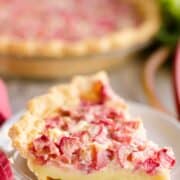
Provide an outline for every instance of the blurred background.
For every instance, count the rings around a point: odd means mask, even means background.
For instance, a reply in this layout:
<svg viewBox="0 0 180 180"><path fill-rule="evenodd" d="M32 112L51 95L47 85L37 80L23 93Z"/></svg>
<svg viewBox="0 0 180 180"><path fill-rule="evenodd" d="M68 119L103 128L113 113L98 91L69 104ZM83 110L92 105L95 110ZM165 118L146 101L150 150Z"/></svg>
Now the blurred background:
<svg viewBox="0 0 180 180"><path fill-rule="evenodd" d="M3 81L3 86L7 87L10 104L13 113L20 111L25 107L27 101L31 98L46 92L49 87L71 79L73 75L82 74L88 74L103 70L108 71L110 77L110 81L115 91L121 96L129 100L149 104L153 107L177 117L180 115L180 45L180 1L178 0L113 0L94 0L90 1L86 0L40 0L42 1L14 0L6 1L0 0L0 77ZM0 102L1 98L2 93L0 93Z"/></svg>

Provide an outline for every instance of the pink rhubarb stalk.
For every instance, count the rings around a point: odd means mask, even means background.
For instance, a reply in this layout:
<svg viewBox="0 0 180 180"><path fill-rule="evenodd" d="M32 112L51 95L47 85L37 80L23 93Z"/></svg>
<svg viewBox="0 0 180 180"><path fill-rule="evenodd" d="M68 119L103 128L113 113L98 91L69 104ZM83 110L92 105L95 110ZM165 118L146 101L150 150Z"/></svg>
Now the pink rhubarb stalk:
<svg viewBox="0 0 180 180"><path fill-rule="evenodd" d="M180 121L180 40L177 45L175 57L174 61L173 72L173 83L174 91L174 95L176 106L178 120Z"/></svg>

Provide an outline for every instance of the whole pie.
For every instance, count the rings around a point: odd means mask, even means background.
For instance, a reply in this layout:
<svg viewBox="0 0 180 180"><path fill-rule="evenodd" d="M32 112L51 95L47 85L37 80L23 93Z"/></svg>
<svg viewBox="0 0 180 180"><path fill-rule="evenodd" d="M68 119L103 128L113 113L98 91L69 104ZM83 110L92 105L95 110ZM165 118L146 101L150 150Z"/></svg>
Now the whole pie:
<svg viewBox="0 0 180 180"><path fill-rule="evenodd" d="M148 0L145 4L143 0L84 0L32 0L28 1L16 0L0 0L0 53L25 56L39 56L54 57L71 56L69 55L77 56L103 52L107 52L111 50L115 50L121 48L125 48L143 44L151 39L153 35L157 32L159 25L159 17L157 4L155 0Z"/></svg>
<svg viewBox="0 0 180 180"><path fill-rule="evenodd" d="M145 130L142 123L141 119L131 116L128 112L126 103L112 91L105 73L102 72L92 76L79 76L74 78L70 84L64 84L53 88L46 94L35 98L29 102L27 110L21 119L13 125L9 132L13 145L27 161L28 166L32 172L36 175L39 180L133 180L170 180L170 170L174 167L175 161L173 151L168 147L161 147L147 139Z"/></svg>

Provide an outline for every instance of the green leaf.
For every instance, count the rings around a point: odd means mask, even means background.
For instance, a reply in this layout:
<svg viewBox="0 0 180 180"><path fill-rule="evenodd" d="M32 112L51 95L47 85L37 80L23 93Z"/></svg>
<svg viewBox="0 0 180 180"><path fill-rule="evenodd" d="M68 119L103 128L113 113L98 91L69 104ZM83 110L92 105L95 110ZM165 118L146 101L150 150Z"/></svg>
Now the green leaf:
<svg viewBox="0 0 180 180"><path fill-rule="evenodd" d="M167 12L172 16L178 20L179 20L179 24L180 22L180 0L160 0L162 5L166 12Z"/></svg>
<svg viewBox="0 0 180 180"><path fill-rule="evenodd" d="M158 32L157 40L161 43L165 44L174 45L180 37L180 0L160 0L161 5L162 9L162 11L163 23L159 33Z"/></svg>

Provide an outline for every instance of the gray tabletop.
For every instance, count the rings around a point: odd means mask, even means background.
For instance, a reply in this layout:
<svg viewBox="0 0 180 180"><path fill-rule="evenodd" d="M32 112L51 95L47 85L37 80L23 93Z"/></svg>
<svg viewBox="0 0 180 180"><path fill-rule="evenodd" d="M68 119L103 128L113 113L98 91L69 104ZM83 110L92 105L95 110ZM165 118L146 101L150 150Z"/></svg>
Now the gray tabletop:
<svg viewBox="0 0 180 180"><path fill-rule="evenodd" d="M118 67L117 67L109 72L110 80L114 90L120 95L125 98L129 100L143 103L147 103L147 101L143 90L141 81L143 65L144 61L139 59L133 59L127 63ZM68 80L69 79L62 79L51 81L41 81L25 80L5 79L7 84L10 97L10 100L14 114L24 108L28 99L46 92L47 89L52 86ZM170 110L174 112L174 106L172 94L171 81L171 77L170 68L164 66L159 72L156 84L157 84L157 90L161 99Z"/></svg>

